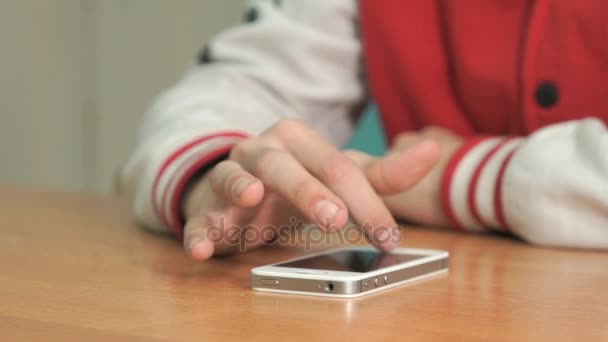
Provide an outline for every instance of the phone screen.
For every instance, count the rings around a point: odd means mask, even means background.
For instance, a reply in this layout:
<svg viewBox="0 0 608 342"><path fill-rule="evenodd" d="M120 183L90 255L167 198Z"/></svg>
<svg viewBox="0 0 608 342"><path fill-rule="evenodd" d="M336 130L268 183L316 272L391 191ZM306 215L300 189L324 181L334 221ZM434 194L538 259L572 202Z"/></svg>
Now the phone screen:
<svg viewBox="0 0 608 342"><path fill-rule="evenodd" d="M343 250L294 261L278 264L275 266L320 270L355 272L363 273L387 267L418 259L424 257L424 255L383 253L369 250Z"/></svg>

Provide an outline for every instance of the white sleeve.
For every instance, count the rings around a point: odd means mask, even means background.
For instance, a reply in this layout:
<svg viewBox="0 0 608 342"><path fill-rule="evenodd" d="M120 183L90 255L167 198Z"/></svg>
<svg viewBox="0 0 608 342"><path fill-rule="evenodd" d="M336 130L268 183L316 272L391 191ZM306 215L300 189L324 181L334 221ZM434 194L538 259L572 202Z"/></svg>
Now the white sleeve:
<svg viewBox="0 0 608 342"><path fill-rule="evenodd" d="M469 141L450 162L444 174L442 197L446 211L455 227L470 231L482 231L490 228L510 232L529 242L545 246L608 249L608 131L603 123L595 118L552 125L538 131L527 138L480 138Z"/></svg>
<svg viewBox="0 0 608 342"><path fill-rule="evenodd" d="M246 14L246 22L215 37L200 56L198 65L194 66L180 82L159 96L146 115L138 136L136 149L123 169L121 176L122 190L130 197L136 221L151 229L161 231L170 228L179 234L182 225L179 209L179 200L184 186L190 177L205 165L227 153L234 144L248 136L258 134L283 118L297 117L319 131L336 145L344 144L353 130L350 113L365 100L362 77L361 46L357 34L357 0L259 0L250 2Z"/></svg>

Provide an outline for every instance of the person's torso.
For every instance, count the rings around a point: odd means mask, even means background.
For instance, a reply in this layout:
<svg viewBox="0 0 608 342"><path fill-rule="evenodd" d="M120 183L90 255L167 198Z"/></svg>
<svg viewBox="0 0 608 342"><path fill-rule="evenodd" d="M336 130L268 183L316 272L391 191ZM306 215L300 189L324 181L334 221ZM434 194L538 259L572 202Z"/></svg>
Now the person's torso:
<svg viewBox="0 0 608 342"><path fill-rule="evenodd" d="M463 135L484 134L506 135L515 134L527 134L541 127L554 123L591 116L599 117L608 123L608 0L397 0L361 0L360 16L367 75L374 99L377 103L389 138L401 131L419 129L429 125L445 126Z"/></svg>

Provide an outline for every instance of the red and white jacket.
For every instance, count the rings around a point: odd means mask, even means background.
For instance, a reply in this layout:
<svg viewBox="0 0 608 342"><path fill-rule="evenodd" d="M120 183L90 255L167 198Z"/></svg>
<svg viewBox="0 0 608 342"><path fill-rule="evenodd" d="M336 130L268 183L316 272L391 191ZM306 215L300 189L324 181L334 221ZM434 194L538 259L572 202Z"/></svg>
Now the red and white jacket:
<svg viewBox="0 0 608 342"><path fill-rule="evenodd" d="M122 172L123 185L132 198L136 220L151 229L181 231L180 198L186 184L199 169L225 155L236 142L259 133L285 117L298 117L339 146L345 143L353 130L352 113L371 97L377 103L389 139L402 131L415 130L431 125L446 127L469 139L448 164L443 176L442 191L443 205L455 228L479 232L493 229L511 232L527 241L541 245L608 249L608 87L608 0L565 1L555 0L360 0L260 0L249 3L244 23L215 37L200 54L199 61L179 83L160 96L148 112L138 138L137 148Z"/></svg>

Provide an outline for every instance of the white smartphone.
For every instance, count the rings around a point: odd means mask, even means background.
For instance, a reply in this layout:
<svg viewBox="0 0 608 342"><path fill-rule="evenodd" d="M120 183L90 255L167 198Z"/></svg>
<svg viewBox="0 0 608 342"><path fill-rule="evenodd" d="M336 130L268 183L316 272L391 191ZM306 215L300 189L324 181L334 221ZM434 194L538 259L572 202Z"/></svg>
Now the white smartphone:
<svg viewBox="0 0 608 342"><path fill-rule="evenodd" d="M251 286L253 290L281 293L338 297L356 297L395 287L400 285L448 271L448 264L449 252L438 250L398 248L389 253L383 253L371 247L348 247L327 252L319 253L283 262L255 268L251 272Z"/></svg>

